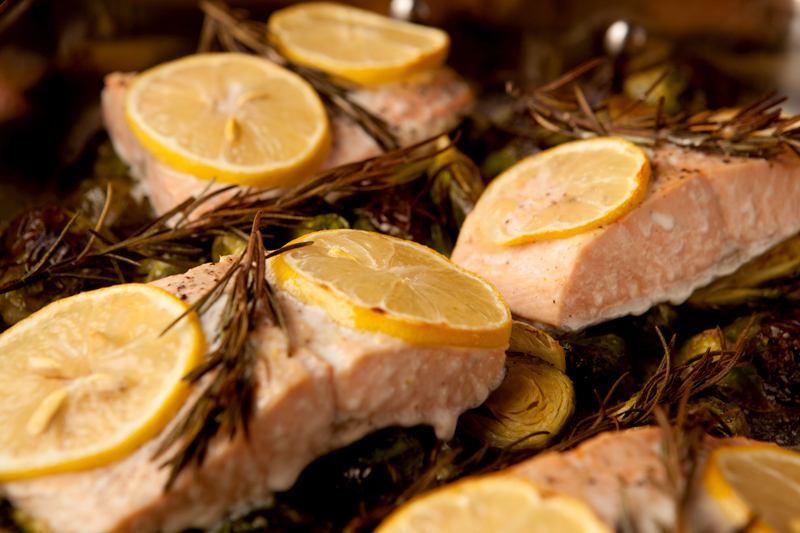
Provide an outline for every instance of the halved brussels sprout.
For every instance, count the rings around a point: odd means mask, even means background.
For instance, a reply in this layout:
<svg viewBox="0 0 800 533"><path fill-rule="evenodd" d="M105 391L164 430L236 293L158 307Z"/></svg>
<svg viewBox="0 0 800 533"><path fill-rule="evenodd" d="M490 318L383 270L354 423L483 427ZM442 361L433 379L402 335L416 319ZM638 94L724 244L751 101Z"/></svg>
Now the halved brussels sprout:
<svg viewBox="0 0 800 533"><path fill-rule="evenodd" d="M566 374L554 366L536 357L510 353L507 357L508 374L499 388L493 392L481 407L465 414L461 419L463 426L478 439L495 448L505 448L515 451L526 449L542 449L563 429L575 410L575 394L572 382Z"/></svg>
<svg viewBox="0 0 800 533"><path fill-rule="evenodd" d="M523 322L513 321L509 347L508 352L516 352L537 357L551 364L563 372L566 372L566 364L565 353L563 348L558 341L546 333L534 327Z"/></svg>

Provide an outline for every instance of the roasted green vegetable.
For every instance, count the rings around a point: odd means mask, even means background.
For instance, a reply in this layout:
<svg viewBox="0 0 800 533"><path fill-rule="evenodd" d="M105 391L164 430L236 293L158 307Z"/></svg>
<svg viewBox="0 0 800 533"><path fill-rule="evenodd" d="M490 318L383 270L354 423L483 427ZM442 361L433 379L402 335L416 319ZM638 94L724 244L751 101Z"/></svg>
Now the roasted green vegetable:
<svg viewBox="0 0 800 533"><path fill-rule="evenodd" d="M715 426L715 431L724 436L731 436L733 435L746 436L750 435L750 428L746 416L736 403L726 401L715 396L706 395L698 398L689 403L689 410L705 408L720 421Z"/></svg>
<svg viewBox="0 0 800 533"><path fill-rule="evenodd" d="M564 348L552 337L546 333L523 322L517 321L513 321L509 347L508 352L518 352L525 355L535 356L551 364L563 372L566 372L566 364Z"/></svg>
<svg viewBox="0 0 800 533"><path fill-rule="evenodd" d="M786 407L800 407L800 310L792 307L758 315L761 319L757 331L753 336L753 365L763 382L767 398L773 403Z"/></svg>
<svg viewBox="0 0 800 533"><path fill-rule="evenodd" d="M678 365L686 364L698 358L708 351L714 352L732 348L750 321L752 317L742 317L723 329L709 329L695 335L686 341L674 357L673 364ZM726 377L719 382L718 387L726 393L748 407L759 409L768 409L770 405L765 393L763 381L752 364L748 364L731 370ZM759 330L758 320L761 318L756 316L750 329L742 339L748 340L753 338Z"/></svg>
<svg viewBox="0 0 800 533"><path fill-rule="evenodd" d="M614 334L607 334L593 337L575 337L562 342L566 355L567 373L573 381L578 394L579 402L585 406L596 402L595 390L602 398L606 395L623 375L631 371L631 364L629 359L625 340ZM633 385L631 380L627 380L615 389L621 394L630 394Z"/></svg>
<svg viewBox="0 0 800 533"><path fill-rule="evenodd" d="M513 353L507 355L508 374L499 388L493 392L481 407L465 414L461 419L463 426L478 439L492 447L517 451L525 449L542 449L560 433L574 412L576 399L572 382L562 371L538 358Z"/></svg>
<svg viewBox="0 0 800 533"><path fill-rule="evenodd" d="M793 301L800 300L800 234L785 241L740 267L737 271L695 291L688 301L690 305L700 308L727 309L745 305L752 305L778 299Z"/></svg>
<svg viewBox="0 0 800 533"><path fill-rule="evenodd" d="M302 222L291 231L291 238L295 239L313 232L325 230L342 229L349 229L350 225L347 220L343 217L334 213L325 213L306 220Z"/></svg>
<svg viewBox="0 0 800 533"><path fill-rule="evenodd" d="M247 241L236 234L228 233L227 234L218 236L213 240L212 247L212 262L219 262L221 257L231 255L240 255L246 249Z"/></svg>
<svg viewBox="0 0 800 533"><path fill-rule="evenodd" d="M0 235L0 284L24 276L32 270L41 262L45 265L54 263L79 252L89 240L77 229L88 225L85 218L76 217L71 226L64 231L73 215L64 209L54 206L45 206L40 208L27 210L16 217ZM74 294L91 286L90 280L73 277L65 277L36 283L24 288L0 295L0 325L11 326L53 301Z"/></svg>

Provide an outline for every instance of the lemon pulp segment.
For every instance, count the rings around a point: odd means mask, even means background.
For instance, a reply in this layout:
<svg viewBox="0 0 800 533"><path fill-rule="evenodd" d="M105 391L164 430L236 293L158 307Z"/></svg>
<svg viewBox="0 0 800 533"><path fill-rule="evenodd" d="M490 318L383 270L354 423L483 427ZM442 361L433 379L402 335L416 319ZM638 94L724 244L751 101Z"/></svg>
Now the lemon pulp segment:
<svg viewBox="0 0 800 533"><path fill-rule="evenodd" d="M554 494L545 495L530 482L509 476L489 476L483 478L467 479L421 495L398 509L377 529L375 533L488 533L492 532L521 533L607 533L611 530L582 502L568 497Z"/></svg>
<svg viewBox="0 0 800 533"><path fill-rule="evenodd" d="M153 156L172 167L200 178L261 187L272 187L293 185L312 175L320 166L330 148L329 126L324 106L313 88L299 76L258 56L234 53L215 53L190 56L161 65L140 74L128 88L125 100L125 116L136 137Z"/></svg>
<svg viewBox="0 0 800 533"><path fill-rule="evenodd" d="M706 488L732 522L744 525L753 517L757 517L756 530L780 533L796 533L800 528L800 454L771 445L755 445L751 446L735 446L718 448L710 456L704 472L704 480Z"/></svg>
<svg viewBox="0 0 800 533"><path fill-rule="evenodd" d="M524 159L496 178L489 186L477 204L474 216L481 216L483 234L493 243L499 245L512 245L534 240L567 237L593 229L614 221L638 204L644 197L649 186L650 168L646 154L638 147L626 140L610 137L571 142L563 144Z"/></svg>
<svg viewBox="0 0 800 533"><path fill-rule="evenodd" d="M365 10L330 2L308 2L288 7L275 12L268 21L268 30L283 54L293 60L361 84L377 84L399 80L413 73L443 64L449 50L449 36L442 30L392 19Z"/></svg>
<svg viewBox="0 0 800 533"><path fill-rule="evenodd" d="M0 481L95 467L120 458L159 433L179 408L189 390L181 378L201 360L206 342L195 314L188 315L162 336L162 331L186 310L186 305L162 289L140 284L128 284L84 293L55 302L15 325L0 336L0 439Z"/></svg>
<svg viewBox="0 0 800 533"><path fill-rule="evenodd" d="M333 230L309 234L292 242L313 241L313 245L294 250L273 258L270 265L281 287L305 302L322 306L333 319L349 327L371 331L379 331L417 345L441 345L495 348L507 346L511 328L510 313L504 300L492 285L481 278L460 268L439 254L419 244L375 233L355 230Z"/></svg>

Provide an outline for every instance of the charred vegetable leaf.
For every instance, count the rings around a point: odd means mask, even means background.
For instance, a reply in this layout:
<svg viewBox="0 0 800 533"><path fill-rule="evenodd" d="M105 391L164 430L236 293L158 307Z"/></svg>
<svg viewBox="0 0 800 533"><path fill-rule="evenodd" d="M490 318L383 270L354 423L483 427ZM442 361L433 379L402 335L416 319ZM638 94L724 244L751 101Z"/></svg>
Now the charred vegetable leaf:
<svg viewBox="0 0 800 533"><path fill-rule="evenodd" d="M790 407L800 407L800 317L796 309L790 308L763 317L757 332L754 336L754 357L753 364L764 383L767 397L773 402Z"/></svg>
<svg viewBox="0 0 800 533"><path fill-rule="evenodd" d="M149 202L137 188L136 182L129 176L127 165L121 161L114 151L110 141L106 141L98 146L91 177L80 182L76 191L67 198L66 203L67 208L74 212L81 211L94 227L103 216L105 229L115 236L127 236L151 220ZM107 202L110 189L112 196L111 202Z"/></svg>
<svg viewBox="0 0 800 533"><path fill-rule="evenodd" d="M278 500L301 512L312 512L324 520L345 524L352 517L359 514L359 509L370 509L393 503L426 469L430 452L436 441L431 428L417 427L412 429L389 428L370 435L344 449L336 451L317 460L304 470L294 487L290 491L277 495ZM329 497L336 494L335 501Z"/></svg>
<svg viewBox="0 0 800 533"><path fill-rule="evenodd" d="M70 222L73 216L64 209L54 206L45 206L23 212L12 221L0 238L0 285L8 281L25 276L38 266L42 268L56 263L71 255L76 254L84 247L89 239L80 231L88 225L87 221L78 217ZM86 279L71 278L48 282L42 281L24 288L0 295L0 315L6 327L14 324L53 301L78 292L92 285Z"/></svg>
<svg viewBox="0 0 800 533"><path fill-rule="evenodd" d="M267 509L259 510L237 519L226 522L216 533L261 533L271 531L286 533L336 533L341 529L329 522L316 518L310 514L301 512L282 502L278 501Z"/></svg>
<svg viewBox="0 0 800 533"><path fill-rule="evenodd" d="M517 354L508 354L506 361L508 373L499 388L493 392L481 407L463 415L460 421L467 430L489 446L516 451L527 449L542 449L560 433L575 411L575 393L571 380L561 371L552 365L538 358Z"/></svg>
<svg viewBox="0 0 800 533"><path fill-rule="evenodd" d="M590 404L595 403L595 390L603 396L611 389L621 376L631 371L631 366L628 355L625 340L614 334L592 337L580 337L572 338L562 342L566 355L567 373L574 382L580 404ZM628 392L632 384L629 380L626 385ZM626 387L617 389L624 394Z"/></svg>

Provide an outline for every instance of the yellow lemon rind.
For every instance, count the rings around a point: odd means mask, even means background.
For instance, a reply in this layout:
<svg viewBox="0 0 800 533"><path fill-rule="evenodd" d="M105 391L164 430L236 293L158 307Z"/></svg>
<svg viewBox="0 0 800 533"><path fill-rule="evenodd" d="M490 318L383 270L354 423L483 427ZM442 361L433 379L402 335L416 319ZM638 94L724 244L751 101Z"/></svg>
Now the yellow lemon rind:
<svg viewBox="0 0 800 533"><path fill-rule="evenodd" d="M500 326L479 330L454 327L444 323L436 324L406 317L394 316L382 309L362 307L349 301L345 295L338 294L330 287L300 274L287 265L282 256L279 255L271 259L270 266L280 286L293 296L306 303L322 307L332 319L342 325L355 329L382 333L403 340L409 344L417 346L447 346L489 349L505 348L508 344L512 326L511 315L505 300L491 283L480 278L495 295L498 301L504 306L508 319ZM476 279L476 275L450 262L444 256L433 250L413 242L389 236L382 235L387 238L416 245L448 261L453 268ZM311 240L317 235L340 230L323 230L296 239L287 244Z"/></svg>
<svg viewBox="0 0 800 533"><path fill-rule="evenodd" d="M703 481L707 490L724 514L732 523L741 527L748 524L755 516L749 505L729 484L725 479L719 464L722 455L733 453L748 453L761 450L776 453L791 455L797 454L774 445L764 444L756 445L723 446L716 449L710 454L703 472ZM747 533L773 533L776 531L760 519L757 519L747 527Z"/></svg>
<svg viewBox="0 0 800 533"><path fill-rule="evenodd" d="M554 511L572 519L574 524L584 533L610 533L610 528L598 518L592 509L581 500L543 488L525 479L505 474L496 474L480 477L466 478L419 495L391 513L376 529L376 533L399 533L418 530L425 520L424 512L430 508L438 513L432 513L436 520L447 521L446 513L456 511L460 507L470 508L473 500L486 493L495 497L504 494L516 500L517 506L513 509L505 509L496 516L482 512L478 517L479 523L473 524L476 529L509 521L518 529L526 524L520 522L518 517L513 516L515 512L526 513L532 508L545 514ZM481 523L482 519L492 523Z"/></svg>
<svg viewBox="0 0 800 533"><path fill-rule="evenodd" d="M450 39L447 33L437 28L419 25L387 18L381 15L357 8L333 2L303 3L286 7L273 13L269 19L267 24L271 40L282 54L294 62L314 67L322 71L362 85L376 85L403 80L416 73L440 66L447 60L450 48ZM333 58L321 51L315 51L292 43L288 44L280 37L285 33L282 28L285 20L290 19L297 13L305 10L310 7L318 9L345 9L350 15L364 21L366 26L413 26L416 32L423 33L434 43L429 50L421 50L414 56L392 62L386 61L360 61L356 67L352 61L344 61Z"/></svg>
<svg viewBox="0 0 800 533"><path fill-rule="evenodd" d="M0 482L6 482L32 478L55 474L85 470L111 463L129 454L146 442L157 436L179 411L190 391L189 386L182 378L172 390L172 392L139 429L133 433L104 446L102 451L90 451L88 456L44 466L29 466L32 462L23 463L17 468L4 468L0 464ZM195 343L182 371L182 377L201 362L205 352L205 339L197 314L193 312L180 319L187 322L194 331ZM133 285L164 293L185 311L188 306L163 289L143 284L126 284L125 286ZM51 306L61 307L70 304L69 300L86 297L86 292L54 302ZM35 323L37 312L7 330ZM111 291L123 286L113 286L91 292ZM48 311L51 314L57 309Z"/></svg>
<svg viewBox="0 0 800 533"><path fill-rule="evenodd" d="M328 117L323 105L316 93L301 77L274 64L265 59L245 54L221 53L206 53L178 59L159 65L139 74L126 90L125 101L125 120L136 138L155 159L175 169L201 179L262 188L282 187L296 185L314 174L320 167L330 151L332 142ZM324 125L317 139L311 142L312 147L304 156L285 161L253 167L245 167L217 160L208 159L189 153L170 139L162 137L137 117L138 113L133 110L137 87L146 81L146 76L154 76L173 69L176 63L188 61L201 61L206 57L236 56L239 61L243 55L247 61L256 61L266 63L265 70L276 72L285 77L299 82L298 87L307 86L305 96L312 96L307 102L316 106Z"/></svg>
<svg viewBox="0 0 800 533"><path fill-rule="evenodd" d="M369 67L355 68L344 63L331 62L323 62L319 60L312 54L307 54L288 48L280 43L276 42L279 51L288 58L294 62L307 65L363 86L375 86L404 80L417 73L441 66L449 56L449 42L440 50L427 54L421 54L412 64L399 64L395 66Z"/></svg>
<svg viewBox="0 0 800 533"><path fill-rule="evenodd" d="M574 152L577 158L583 150L574 149L574 143L581 143L585 146L595 143L602 144L610 142L620 143L625 149L642 156L642 165L635 178L637 185L633 192L622 202L604 215L586 223L562 230L547 230L529 233L510 238L488 228L485 231L495 234L490 238L495 244L503 246L511 246L540 240L569 238L596 229L614 222L629 212L643 201L649 189L651 174L651 168L648 159L639 147L627 140L616 137L598 137L596 138L562 144L525 158L496 178L489 184L483 196L487 198L493 197L498 191L503 189L504 183L508 178L517 176L519 172L515 167L524 165L528 161L548 157L563 151Z"/></svg>

